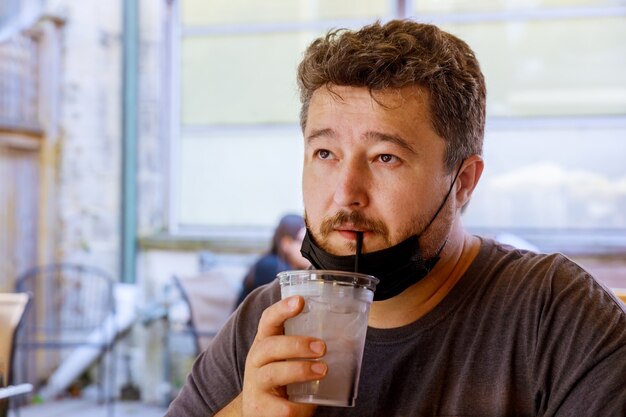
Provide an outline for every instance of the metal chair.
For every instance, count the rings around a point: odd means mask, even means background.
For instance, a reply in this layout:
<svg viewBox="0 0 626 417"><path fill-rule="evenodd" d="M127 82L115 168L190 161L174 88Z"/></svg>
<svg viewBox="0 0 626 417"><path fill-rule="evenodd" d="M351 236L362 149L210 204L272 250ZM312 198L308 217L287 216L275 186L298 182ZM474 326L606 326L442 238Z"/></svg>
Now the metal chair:
<svg viewBox="0 0 626 417"><path fill-rule="evenodd" d="M184 378L191 369L191 362L206 348L228 318L234 307L240 288L240 280L246 270L246 265L216 265L198 274L189 276L172 276L172 285L166 285L168 302L163 309L153 309L149 319L143 322L148 323L160 317L164 319L167 326L163 339L164 353L163 357L164 383L170 388L164 393L163 403L167 406L180 388Z"/></svg>
<svg viewBox="0 0 626 417"><path fill-rule="evenodd" d="M33 389L31 384L13 385L13 358L15 343L15 335L30 301L30 295L27 293L0 293L0 417L8 416L9 400L14 397L30 392Z"/></svg>
<svg viewBox="0 0 626 417"><path fill-rule="evenodd" d="M196 355L205 350L232 312L236 301L240 285L239 280L245 270L242 266L220 266L193 276L173 276L172 280L179 291L183 300L187 304L189 311L188 331L192 334L196 347Z"/></svg>
<svg viewBox="0 0 626 417"><path fill-rule="evenodd" d="M91 266L63 263L32 268L17 279L16 288L18 292L30 292L33 296L33 300L17 339L17 354L21 356L21 380L33 383L37 392L44 397L54 397L59 395L61 390L95 363L99 363L99 401L107 403L108 416L114 415L114 376L115 362L113 345L116 337L114 282L107 272Z"/></svg>

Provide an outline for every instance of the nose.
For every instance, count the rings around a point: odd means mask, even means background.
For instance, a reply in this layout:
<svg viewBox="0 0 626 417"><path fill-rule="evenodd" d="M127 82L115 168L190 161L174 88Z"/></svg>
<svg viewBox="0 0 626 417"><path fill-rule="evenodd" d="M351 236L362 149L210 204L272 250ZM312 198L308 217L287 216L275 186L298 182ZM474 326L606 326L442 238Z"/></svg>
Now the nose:
<svg viewBox="0 0 626 417"><path fill-rule="evenodd" d="M347 160L342 162L341 167L337 174L334 196L334 201L339 207L348 208L363 208L369 203L368 190L369 172L366 166L358 161L349 161Z"/></svg>

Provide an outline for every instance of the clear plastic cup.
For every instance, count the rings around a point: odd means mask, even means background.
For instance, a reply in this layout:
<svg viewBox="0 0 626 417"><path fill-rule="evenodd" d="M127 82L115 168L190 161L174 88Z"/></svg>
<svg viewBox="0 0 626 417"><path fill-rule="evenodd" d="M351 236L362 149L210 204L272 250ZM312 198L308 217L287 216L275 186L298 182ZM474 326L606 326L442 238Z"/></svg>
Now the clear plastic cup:
<svg viewBox="0 0 626 417"><path fill-rule="evenodd" d="M321 270L298 270L278 273L282 299L295 295L303 296L305 303L303 311L297 316L285 321L285 335L311 336L324 340L327 347L326 354L320 359L327 363L328 371L324 379L313 381L287 385L287 393L290 401L335 406L351 407L355 405L369 313L375 287L379 280L373 276L350 272Z"/></svg>

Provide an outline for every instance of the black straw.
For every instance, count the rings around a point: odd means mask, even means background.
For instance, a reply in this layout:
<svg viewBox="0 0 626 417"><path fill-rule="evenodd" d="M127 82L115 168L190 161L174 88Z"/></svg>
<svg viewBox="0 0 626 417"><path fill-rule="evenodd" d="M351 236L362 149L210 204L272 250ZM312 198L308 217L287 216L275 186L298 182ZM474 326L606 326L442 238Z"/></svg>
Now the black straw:
<svg viewBox="0 0 626 417"><path fill-rule="evenodd" d="M356 235L356 248L355 259L354 272L358 273L359 271L359 262L361 257L362 251L363 236L363 232L357 230Z"/></svg>

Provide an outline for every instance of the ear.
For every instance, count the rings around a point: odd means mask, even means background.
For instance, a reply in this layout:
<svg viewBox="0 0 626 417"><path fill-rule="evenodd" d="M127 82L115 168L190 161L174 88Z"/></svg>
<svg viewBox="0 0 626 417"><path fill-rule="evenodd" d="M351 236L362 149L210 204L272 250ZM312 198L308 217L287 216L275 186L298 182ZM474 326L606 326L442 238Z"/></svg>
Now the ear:
<svg viewBox="0 0 626 417"><path fill-rule="evenodd" d="M461 208L465 206L469 201L475 188L478 183L483 171L484 165L483 159L478 155L472 155L465 160L457 179L455 195L457 203L457 207Z"/></svg>

